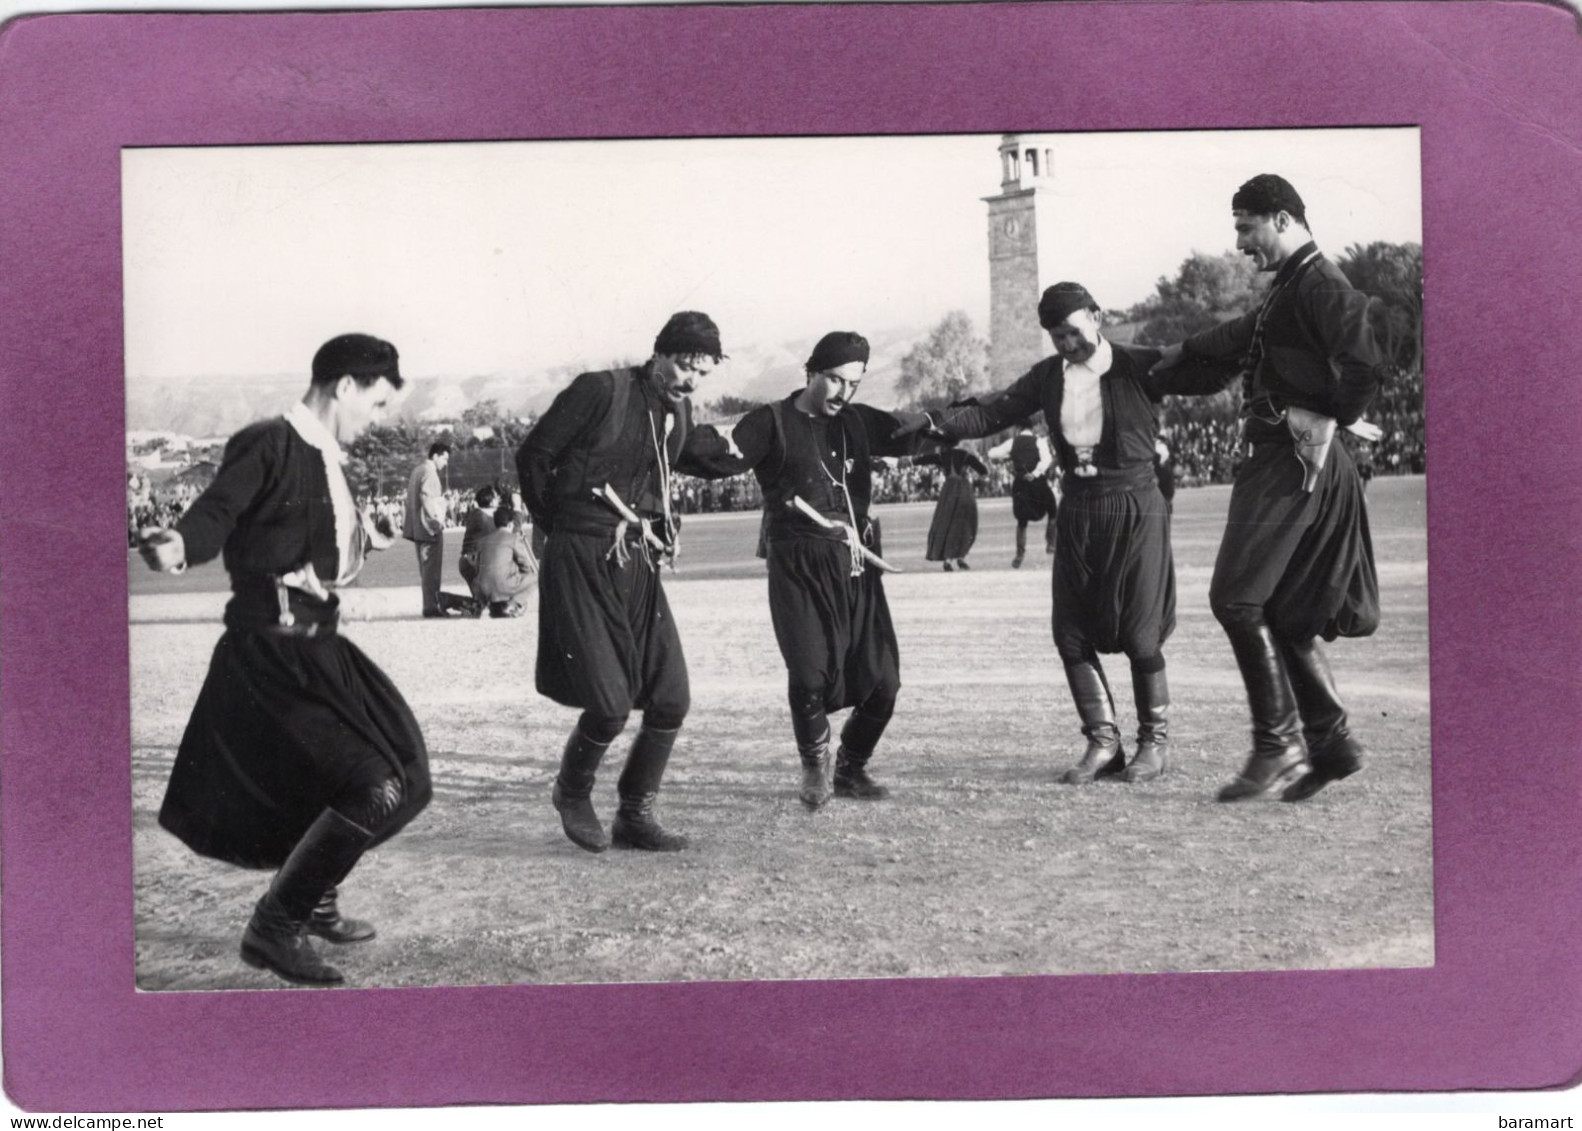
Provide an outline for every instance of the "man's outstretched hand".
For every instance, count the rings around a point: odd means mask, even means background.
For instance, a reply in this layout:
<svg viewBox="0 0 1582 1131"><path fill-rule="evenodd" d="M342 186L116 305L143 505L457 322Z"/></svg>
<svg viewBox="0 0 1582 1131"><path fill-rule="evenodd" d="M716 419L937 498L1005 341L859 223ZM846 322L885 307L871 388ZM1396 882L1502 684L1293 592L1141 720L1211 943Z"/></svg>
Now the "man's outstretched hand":
<svg viewBox="0 0 1582 1131"><path fill-rule="evenodd" d="M1182 345L1178 343L1164 348L1161 352L1161 357L1152 367L1150 372L1158 372L1173 368L1182 360Z"/></svg>
<svg viewBox="0 0 1582 1131"><path fill-rule="evenodd" d="M148 527L139 531L139 553L150 568L160 572L180 572L186 568L184 541L178 532L162 528Z"/></svg>
<svg viewBox="0 0 1582 1131"><path fill-rule="evenodd" d="M898 439L932 429L932 422L927 413L905 410L895 410L890 414L900 423L892 435L892 439Z"/></svg>

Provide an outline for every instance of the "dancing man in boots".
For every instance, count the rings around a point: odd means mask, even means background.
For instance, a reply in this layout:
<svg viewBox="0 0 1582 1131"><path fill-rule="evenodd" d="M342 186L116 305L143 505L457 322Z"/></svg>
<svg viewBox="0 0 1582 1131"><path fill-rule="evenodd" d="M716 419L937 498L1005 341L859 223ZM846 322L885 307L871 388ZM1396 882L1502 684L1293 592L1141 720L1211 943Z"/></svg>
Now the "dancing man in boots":
<svg viewBox="0 0 1582 1131"><path fill-rule="evenodd" d="M201 855L252 868L279 868L242 935L241 958L297 984L330 985L344 979L313 950L308 934L339 944L373 938L372 925L339 915L336 890L366 850L396 833L429 802L431 794L426 747L412 712L387 676L337 630L339 599L334 591L355 579L368 549L388 546L393 530L376 528L356 507L342 470L343 446L376 420L402 384L395 347L374 337L350 333L327 342L313 358L310 390L288 415L248 426L229 440L216 478L171 530L144 530L139 550L152 569L175 573L222 554L232 587L221 636L182 740L159 817L160 824Z"/></svg>
<svg viewBox="0 0 1582 1131"><path fill-rule="evenodd" d="M858 333L837 331L820 338L806 364L806 386L780 401L758 407L743 417L732 433L733 461L713 461L718 472L754 471L763 492L770 611L777 642L788 671L792 724L802 767L800 799L810 809L820 808L833 796L866 800L884 799L888 791L869 777L866 767L892 715L900 685L897 642L879 570L862 552L874 552L875 537L868 517L873 460L879 456L913 454L939 445L920 436L894 437L909 422L913 431L926 422L920 413L888 413L853 401L869 360L869 343ZM829 712L853 708L843 728L838 751L831 760ZM797 499L817 514L819 520L795 505Z"/></svg>
<svg viewBox="0 0 1582 1131"><path fill-rule="evenodd" d="M1156 404L1165 395L1201 395L1220 391L1230 380L1223 371L1195 365L1151 376L1159 352L1113 344L1101 335L1102 313L1087 289L1066 281L1044 291L1037 314L1057 350L1002 392L929 414L933 427L951 439L989 435L1025 421L1042 409L1062 475L1053 572L1053 635L1087 742L1081 758L1061 776L1067 784L1086 784L1108 776L1139 783L1161 776L1169 764L1168 714L1169 698L1163 647L1175 624L1175 583L1167 513L1155 474ZM1098 655L1103 652L1124 652L1129 660L1138 721L1136 756L1127 764L1112 695Z"/></svg>
<svg viewBox="0 0 1582 1131"><path fill-rule="evenodd" d="M1261 174L1242 185L1231 200L1237 247L1274 279L1259 308L1165 350L1161 368L1189 359L1242 363L1242 435L1250 450L1235 481L1210 591L1211 607L1229 637L1247 692L1252 715L1253 750L1240 774L1218 793L1222 802L1280 793L1285 801L1301 801L1360 769L1365 751L1353 737L1319 638L1370 635L1379 623L1378 590L1361 480L1345 444L1333 441L1337 424L1366 439L1378 438L1378 429L1359 419L1381 383L1380 359L1367 316L1368 301L1315 246L1297 190L1276 174Z"/></svg>
<svg viewBox="0 0 1582 1131"><path fill-rule="evenodd" d="M660 564L674 554L677 525L671 509L671 471L685 468L702 434L720 443L712 429L694 430L689 395L724 357L716 324L702 312L681 312L671 317L655 340L652 357L640 367L582 374L558 396L518 449L516 460L523 497L537 528L547 533L540 566L536 686L541 695L583 711L565 747L551 799L569 839L590 853L616 847L657 851L680 851L688 842L660 825L653 810L662 778L690 701L687 669L677 629L660 580ZM642 722L618 781L619 808L607 834L590 800L599 764L634 709L642 710Z"/></svg>

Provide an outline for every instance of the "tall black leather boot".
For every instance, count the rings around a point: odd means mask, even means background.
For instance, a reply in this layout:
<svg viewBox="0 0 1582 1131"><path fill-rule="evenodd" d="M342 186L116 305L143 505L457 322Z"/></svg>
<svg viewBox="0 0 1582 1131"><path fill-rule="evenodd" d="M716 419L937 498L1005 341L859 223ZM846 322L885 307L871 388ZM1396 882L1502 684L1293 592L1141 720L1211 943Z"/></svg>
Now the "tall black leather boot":
<svg viewBox="0 0 1582 1131"><path fill-rule="evenodd" d="M1170 700L1166 671L1162 668L1155 672L1143 673L1133 669L1132 678L1138 725L1136 752L1122 775L1125 781L1135 783L1150 781L1162 775L1168 767L1169 757L1168 716Z"/></svg>
<svg viewBox="0 0 1582 1131"><path fill-rule="evenodd" d="M869 777L866 767L889 721L888 707L883 718L865 713L859 706L849 718L843 728L840 746L836 755L832 785L833 796L861 800L881 800L888 796L889 790Z"/></svg>
<svg viewBox="0 0 1582 1131"><path fill-rule="evenodd" d="M1310 771L1283 791L1282 801L1300 801L1308 799L1329 784L1347 777L1361 769L1366 751L1350 734L1346 709L1340 699L1328 660L1317 637L1301 642L1280 639L1281 654L1287 668L1301 718L1310 762Z"/></svg>
<svg viewBox="0 0 1582 1131"><path fill-rule="evenodd" d="M833 760L829 752L830 733L826 725L822 738L806 744L798 743L798 750L801 767L800 800L807 808L815 810L827 803L832 795L832 782Z"/></svg>
<svg viewBox="0 0 1582 1131"><path fill-rule="evenodd" d="M611 842L619 848L666 852L679 851L688 846L687 837L666 831L659 823L654 812L661 781L678 733L677 729L661 730L643 726L634 741L618 783L619 805L611 830Z"/></svg>
<svg viewBox="0 0 1582 1131"><path fill-rule="evenodd" d="M552 793L552 803L561 816L563 831L572 842L589 852L600 853L609 848L610 840L591 803L591 795L599 765L610 743L593 742L582 733L579 726L573 730L564 749L560 768Z"/></svg>
<svg viewBox="0 0 1582 1131"><path fill-rule="evenodd" d="M321 986L342 983L342 974L320 958L307 937L306 923L322 896L347 876L372 840L372 833L334 810L326 808L303 835L256 906L242 937L240 955L251 966L269 969L286 980L303 985Z"/></svg>
<svg viewBox="0 0 1582 1131"><path fill-rule="evenodd" d="M1012 564L1012 568L1019 568L1024 561L1026 548L1026 525L1018 523L1015 532L1015 554Z"/></svg>
<svg viewBox="0 0 1582 1131"><path fill-rule="evenodd" d="M1251 627L1226 628L1246 688L1252 720L1253 749L1240 774L1218 792L1218 800L1228 802L1262 797L1286 785L1304 769L1306 760L1299 734L1299 715L1278 645L1266 623Z"/></svg>
<svg viewBox="0 0 1582 1131"><path fill-rule="evenodd" d="M1060 780L1067 784L1088 784L1099 778L1116 776L1124 770L1125 757L1115 716L1113 700L1097 656L1088 659L1065 663L1065 671L1076 709L1083 724L1082 731L1088 741L1081 759L1064 773Z"/></svg>

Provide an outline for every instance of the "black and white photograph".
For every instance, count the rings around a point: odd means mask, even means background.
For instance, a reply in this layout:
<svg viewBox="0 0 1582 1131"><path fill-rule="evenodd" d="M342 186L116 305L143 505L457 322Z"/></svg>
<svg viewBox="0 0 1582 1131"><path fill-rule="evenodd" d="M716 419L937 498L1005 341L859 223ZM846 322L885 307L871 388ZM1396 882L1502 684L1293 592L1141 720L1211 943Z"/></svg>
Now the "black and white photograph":
<svg viewBox="0 0 1582 1131"><path fill-rule="evenodd" d="M656 139L123 149L122 181L135 980L140 991L943 978L1431 967L1434 963L1420 138L1406 128Z"/></svg>

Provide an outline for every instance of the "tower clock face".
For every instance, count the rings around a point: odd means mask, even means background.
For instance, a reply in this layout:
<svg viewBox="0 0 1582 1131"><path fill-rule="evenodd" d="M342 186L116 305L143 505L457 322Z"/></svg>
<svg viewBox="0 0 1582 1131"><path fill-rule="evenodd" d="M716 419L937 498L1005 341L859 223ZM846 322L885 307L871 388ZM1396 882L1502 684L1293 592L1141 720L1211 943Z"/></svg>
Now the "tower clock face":
<svg viewBox="0 0 1582 1131"><path fill-rule="evenodd" d="M1029 250L1032 237L1032 217L1018 214L1011 214L999 217L991 229L991 236L997 248L996 254L1005 255L1019 255Z"/></svg>

